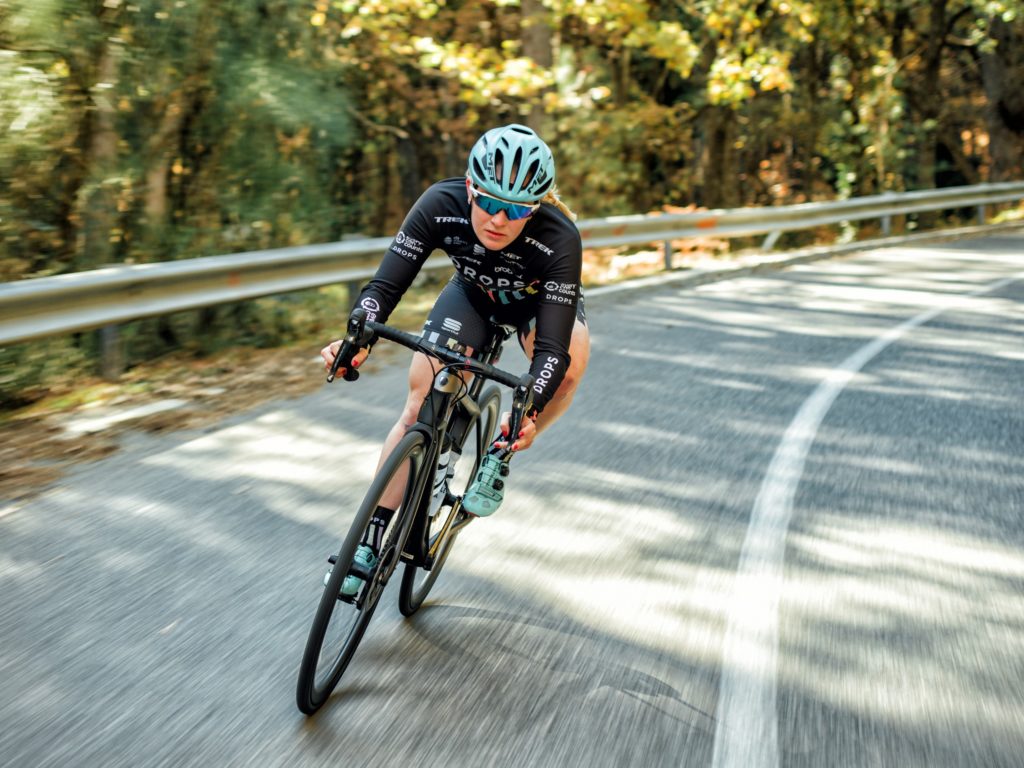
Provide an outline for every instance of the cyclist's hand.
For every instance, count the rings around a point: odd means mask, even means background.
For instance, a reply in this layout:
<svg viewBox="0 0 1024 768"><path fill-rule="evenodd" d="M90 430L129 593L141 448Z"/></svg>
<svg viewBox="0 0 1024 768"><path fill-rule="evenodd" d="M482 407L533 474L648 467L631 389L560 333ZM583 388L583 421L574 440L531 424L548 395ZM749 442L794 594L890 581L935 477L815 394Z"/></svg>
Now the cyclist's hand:
<svg viewBox="0 0 1024 768"><path fill-rule="evenodd" d="M534 419L525 415L521 422L519 434L512 441L512 451L521 451L530 447L536 437L537 431ZM501 433L502 437L494 444L499 448L505 448L508 444L508 436L509 424L511 413L506 411L503 415L501 425Z"/></svg>
<svg viewBox="0 0 1024 768"><path fill-rule="evenodd" d="M322 349L320 353L325 363L325 370L329 371L342 344L342 340L337 340ZM366 359L369 353L369 349L364 347L353 357L353 368L358 369ZM346 368L339 368L337 374L342 378L346 372Z"/></svg>

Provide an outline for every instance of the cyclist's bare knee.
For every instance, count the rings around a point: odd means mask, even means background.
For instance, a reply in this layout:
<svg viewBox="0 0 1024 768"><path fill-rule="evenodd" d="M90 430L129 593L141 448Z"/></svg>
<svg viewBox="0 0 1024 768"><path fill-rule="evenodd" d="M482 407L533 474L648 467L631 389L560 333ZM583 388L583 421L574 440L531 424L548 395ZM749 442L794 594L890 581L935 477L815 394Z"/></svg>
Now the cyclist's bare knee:
<svg viewBox="0 0 1024 768"><path fill-rule="evenodd" d="M415 353L411 362L408 375L408 392L406 402L399 420L399 424L407 428L412 426L416 421L421 406L430 389L435 372L435 367L430 359L421 353Z"/></svg>

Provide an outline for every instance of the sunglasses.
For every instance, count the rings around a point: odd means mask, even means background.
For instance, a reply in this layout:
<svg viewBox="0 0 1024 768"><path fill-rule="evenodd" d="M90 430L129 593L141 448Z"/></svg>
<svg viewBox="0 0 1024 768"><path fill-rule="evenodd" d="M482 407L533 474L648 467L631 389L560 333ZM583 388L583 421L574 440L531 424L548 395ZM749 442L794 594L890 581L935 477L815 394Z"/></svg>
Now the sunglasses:
<svg viewBox="0 0 1024 768"><path fill-rule="evenodd" d="M474 201L487 214L493 216L503 211L510 221L522 220L533 215L540 206L540 203L530 204L524 204L511 202L486 194L472 186L470 190Z"/></svg>

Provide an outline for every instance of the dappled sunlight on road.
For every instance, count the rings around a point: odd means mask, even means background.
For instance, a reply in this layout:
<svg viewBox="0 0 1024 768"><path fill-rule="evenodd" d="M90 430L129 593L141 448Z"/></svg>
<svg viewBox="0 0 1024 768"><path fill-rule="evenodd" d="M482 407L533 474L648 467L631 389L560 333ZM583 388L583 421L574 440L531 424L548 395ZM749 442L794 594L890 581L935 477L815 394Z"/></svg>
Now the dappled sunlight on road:
<svg viewBox="0 0 1024 768"><path fill-rule="evenodd" d="M909 723L941 722L960 723L978 729L1022 733L1021 691L994 684L993 675L1017 677L1024 654L1024 556L1019 547L965 533L895 522L886 524L819 510L788 541L796 562L789 567L782 601L791 618L784 636L780 672L783 682L810 687L815 695L865 715Z"/></svg>
<svg viewBox="0 0 1024 768"><path fill-rule="evenodd" d="M726 563L739 551L739 537L729 546L713 528L676 511L701 504L695 502L698 492L676 486L678 507L642 506L600 496L603 482L631 496L654 483L637 478L607 476L600 482L580 467L564 466L564 471L574 476L574 487L564 497L543 498L533 495L528 487L519 487L499 515L474 525L464 536L459 548L472 547L472 556L453 556L453 565L478 578L502 582L502 574L513 574L518 589L591 629L690 661L715 661L707 656L709 636L721 632L721 603L730 584L728 567L719 574L685 555L695 547L706 546L712 538ZM570 503L577 512L572 515L559 513ZM670 490L671 484L658 484L660 491ZM591 489L581 494L576 483ZM546 471L557 473L563 467L552 467Z"/></svg>
<svg viewBox="0 0 1024 768"><path fill-rule="evenodd" d="M142 460L142 464L171 469L191 465L202 468L203 481L222 484L230 495L240 495L257 500L260 507L298 522L325 526L335 536L373 476L380 451L381 438L370 438L313 421L291 409L263 416L187 442L174 451L155 455ZM320 493L300 505L291 496L295 488L310 489ZM235 459L228 464L217 459L230 453Z"/></svg>

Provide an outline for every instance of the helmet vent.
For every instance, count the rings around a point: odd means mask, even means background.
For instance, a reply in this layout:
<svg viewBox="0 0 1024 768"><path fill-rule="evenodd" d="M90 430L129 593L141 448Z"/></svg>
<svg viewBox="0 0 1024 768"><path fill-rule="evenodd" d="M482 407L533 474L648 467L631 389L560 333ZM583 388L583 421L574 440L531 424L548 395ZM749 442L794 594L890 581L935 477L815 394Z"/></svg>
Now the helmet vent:
<svg viewBox="0 0 1024 768"><path fill-rule="evenodd" d="M535 159L529 166L520 186L524 189L528 189L530 186L539 168L540 163L539 159Z"/></svg>
<svg viewBox="0 0 1024 768"><path fill-rule="evenodd" d="M478 160L474 157L472 160L474 174L477 179L485 179L486 177L484 170L481 166Z"/></svg>
<svg viewBox="0 0 1024 768"><path fill-rule="evenodd" d="M525 186L525 182L516 183L523 158L522 147L517 147L513 159L512 165L509 176L510 185L514 188L521 188Z"/></svg>

